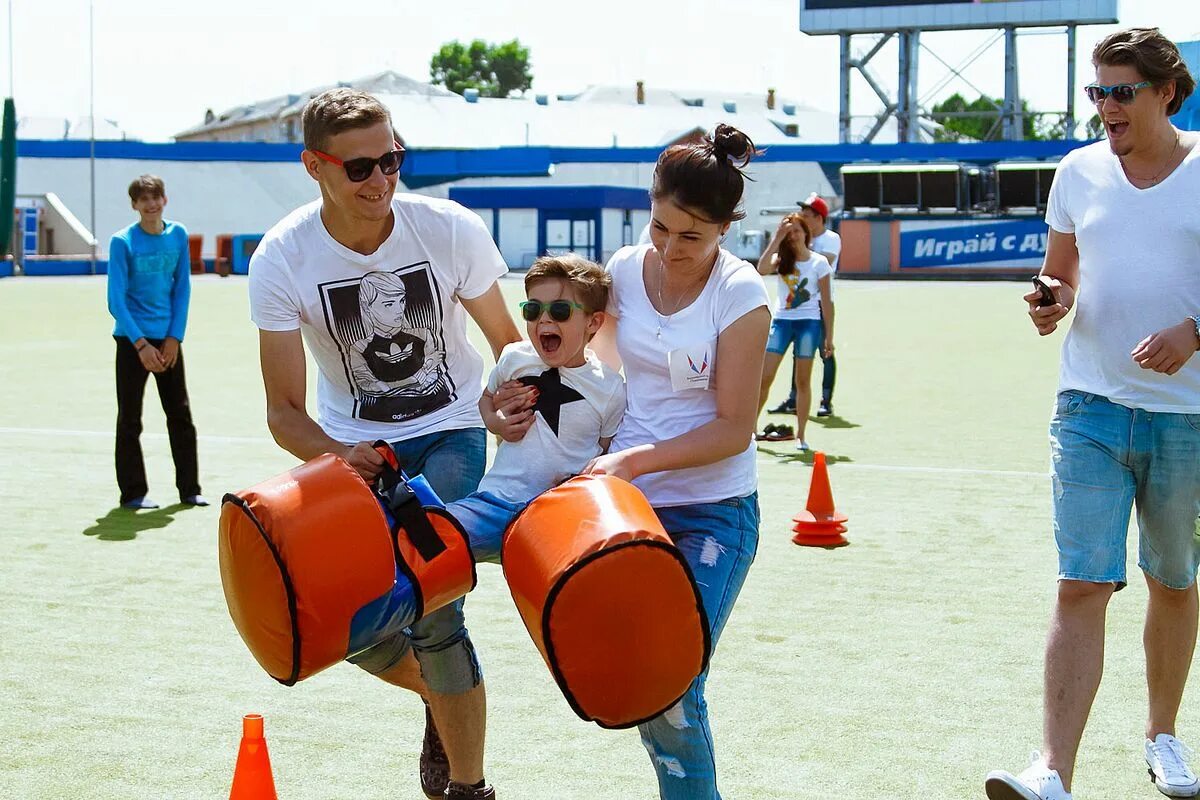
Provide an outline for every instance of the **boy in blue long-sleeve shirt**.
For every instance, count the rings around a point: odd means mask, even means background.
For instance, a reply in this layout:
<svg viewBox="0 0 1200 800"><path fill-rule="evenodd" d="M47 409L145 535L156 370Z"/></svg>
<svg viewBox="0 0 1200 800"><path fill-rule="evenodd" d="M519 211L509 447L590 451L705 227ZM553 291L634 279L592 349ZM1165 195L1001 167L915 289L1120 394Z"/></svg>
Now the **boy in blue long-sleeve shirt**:
<svg viewBox="0 0 1200 800"><path fill-rule="evenodd" d="M116 344L116 377L118 410L115 456L121 506L133 509L158 508L147 496L148 490L140 441L143 399L148 375L153 373L166 419L181 503L197 506L208 505L199 487L196 433L191 417L181 347L185 332L190 294L190 258L187 231L180 223L162 220L167 199L162 179L144 174L130 183L129 196L140 220L113 235L110 245L108 273L108 308L116 322L113 334Z"/></svg>

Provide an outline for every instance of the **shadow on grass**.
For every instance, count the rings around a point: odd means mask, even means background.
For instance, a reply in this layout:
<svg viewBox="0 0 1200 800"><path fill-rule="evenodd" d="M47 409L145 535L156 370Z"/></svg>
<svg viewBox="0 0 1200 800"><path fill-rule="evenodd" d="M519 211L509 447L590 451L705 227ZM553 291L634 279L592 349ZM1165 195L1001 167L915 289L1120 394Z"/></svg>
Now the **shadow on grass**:
<svg viewBox="0 0 1200 800"><path fill-rule="evenodd" d="M764 447L760 444L757 448L758 452L775 457L779 463L787 464L794 463L800 463L810 466L814 463L814 451L795 451L793 440L782 443L788 447L780 450ZM830 465L841 463L852 463L853 459L849 457L826 453L826 463Z"/></svg>
<svg viewBox="0 0 1200 800"><path fill-rule="evenodd" d="M809 416L809 421L828 429L845 429L862 427L861 425L836 415L825 416L827 417Z"/></svg>
<svg viewBox="0 0 1200 800"><path fill-rule="evenodd" d="M136 511L119 507L112 509L103 517L96 519L95 524L81 532L86 536L94 536L103 541L127 541L135 539L139 532L163 528L170 524L175 513L189 507L181 502L158 509L147 511Z"/></svg>

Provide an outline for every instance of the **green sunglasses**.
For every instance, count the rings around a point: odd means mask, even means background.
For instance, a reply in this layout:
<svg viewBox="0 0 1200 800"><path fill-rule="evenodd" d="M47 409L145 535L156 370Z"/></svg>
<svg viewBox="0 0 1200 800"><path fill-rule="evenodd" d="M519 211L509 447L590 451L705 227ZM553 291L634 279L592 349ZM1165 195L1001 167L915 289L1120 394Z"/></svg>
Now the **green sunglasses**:
<svg viewBox="0 0 1200 800"><path fill-rule="evenodd" d="M521 309L523 319L528 322L538 321L542 316L544 311L548 311L551 319L556 322L565 322L570 318L573 309L586 310L581 304L566 300L557 300L546 303L535 300L527 300L518 304Z"/></svg>

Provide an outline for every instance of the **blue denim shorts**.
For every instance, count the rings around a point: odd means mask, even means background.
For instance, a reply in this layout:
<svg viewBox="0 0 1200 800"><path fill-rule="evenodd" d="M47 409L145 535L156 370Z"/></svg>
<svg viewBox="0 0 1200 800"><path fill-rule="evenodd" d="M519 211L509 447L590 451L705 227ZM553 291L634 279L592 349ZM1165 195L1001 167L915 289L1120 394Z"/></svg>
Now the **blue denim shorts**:
<svg viewBox="0 0 1200 800"><path fill-rule="evenodd" d="M524 503L512 503L488 492L476 492L460 500L447 504L447 509L467 532L476 562L500 563L502 538L506 529L528 504Z"/></svg>
<svg viewBox="0 0 1200 800"><path fill-rule="evenodd" d="M785 354L790 344L793 348L794 359L812 359L823 345L824 327L821 320L807 319L792 320L786 319L774 319L772 324L766 349L768 353Z"/></svg>
<svg viewBox="0 0 1200 800"><path fill-rule="evenodd" d="M1060 392L1050 428L1051 440L1054 520L1060 579L1116 584L1118 590L1126 584L1126 545L1131 510L1136 508L1139 531L1139 567L1153 580L1171 589L1186 589L1195 581L1200 561L1197 520L1200 515L1200 415L1159 413L1125 407L1094 394L1072 390Z"/></svg>

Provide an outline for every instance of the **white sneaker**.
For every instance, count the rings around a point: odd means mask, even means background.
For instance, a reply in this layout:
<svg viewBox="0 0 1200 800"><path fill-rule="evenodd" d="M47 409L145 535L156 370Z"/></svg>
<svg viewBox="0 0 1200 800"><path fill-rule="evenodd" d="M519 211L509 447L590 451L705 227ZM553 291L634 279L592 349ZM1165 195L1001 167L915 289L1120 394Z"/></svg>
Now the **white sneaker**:
<svg viewBox="0 0 1200 800"><path fill-rule="evenodd" d="M1190 749L1173 736L1163 733L1157 735L1154 741L1145 740L1145 757L1150 777L1160 792L1170 797L1195 797L1200 791L1200 783L1186 762L1191 755Z"/></svg>
<svg viewBox="0 0 1200 800"><path fill-rule="evenodd" d="M795 449L800 452L807 452L811 451L811 448L807 442L803 440L797 440L795 445Z"/></svg>
<svg viewBox="0 0 1200 800"><path fill-rule="evenodd" d="M1061 778L1056 770L1049 769L1039 753L1035 751L1031 757L1033 763L1019 775L1015 776L1005 771L994 771L988 774L985 781L985 790L989 800L1072 800L1072 795L1065 790Z"/></svg>

